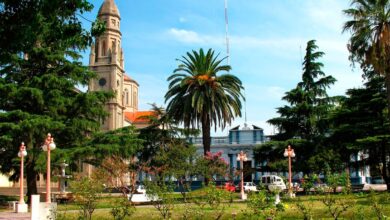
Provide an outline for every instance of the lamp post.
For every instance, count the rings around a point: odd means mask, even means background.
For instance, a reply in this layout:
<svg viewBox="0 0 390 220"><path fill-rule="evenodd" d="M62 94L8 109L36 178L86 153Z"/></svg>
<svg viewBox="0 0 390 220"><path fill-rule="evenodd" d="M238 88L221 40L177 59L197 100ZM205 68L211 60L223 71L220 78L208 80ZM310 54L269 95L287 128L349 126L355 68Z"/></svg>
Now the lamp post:
<svg viewBox="0 0 390 220"><path fill-rule="evenodd" d="M50 151L55 149L56 147L55 143L54 142L54 138L50 135L52 134L48 133L44 143L41 148L45 151L47 151L47 169L46 188L46 203L51 203L51 191L50 184L51 186L50 175Z"/></svg>
<svg viewBox="0 0 390 220"><path fill-rule="evenodd" d="M289 175L289 189L288 187L289 192L289 196L291 197L293 196L292 187L292 175L291 162L291 158L294 158L295 156L294 149L292 149L290 145L287 146L289 147L285 149L284 153L284 157L288 157L288 161Z"/></svg>
<svg viewBox="0 0 390 220"><path fill-rule="evenodd" d="M27 154L26 148L25 147L24 142L22 142L19 149L18 156L19 157L21 158L20 163L20 176L19 180L20 184L20 198L18 203L16 212L18 213L27 212L27 204L25 204L24 197L24 188L23 184L24 180L24 158Z"/></svg>
<svg viewBox="0 0 390 220"><path fill-rule="evenodd" d="M242 200L246 200L246 195L244 191L244 181L243 166L243 162L246 161L247 161L247 156L245 152L241 151L237 156L237 161L240 161L241 175L241 183L240 185L241 189L240 193L241 197Z"/></svg>

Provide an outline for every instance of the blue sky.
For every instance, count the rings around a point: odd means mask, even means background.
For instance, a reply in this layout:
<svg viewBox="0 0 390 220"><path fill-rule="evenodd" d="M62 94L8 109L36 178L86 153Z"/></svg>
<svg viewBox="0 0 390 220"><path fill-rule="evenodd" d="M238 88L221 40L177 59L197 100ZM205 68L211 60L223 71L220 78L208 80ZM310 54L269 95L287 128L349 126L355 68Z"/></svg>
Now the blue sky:
<svg viewBox="0 0 390 220"><path fill-rule="evenodd" d="M265 121L276 116L276 108L285 104L281 99L284 93L292 89L301 78L302 69L301 62L304 55L307 41L315 39L320 50L326 53L321 60L324 65L323 72L334 76L338 81L328 92L332 95L343 95L348 88L358 87L362 85L361 71L352 68L348 58L348 53L346 46L349 37L349 33L342 34L342 25L348 18L342 14L342 10L349 7L349 1L333 0L228 0L229 33L231 54L230 58L231 72L241 79L245 88L247 117L248 124L254 124L263 128L266 134L270 134L275 130ZM121 15L122 44L125 55L125 68L127 73L140 84L140 94L139 109L144 110L150 109L149 102L164 106L164 96L168 87L167 78L178 65L176 59L184 55L187 51L212 48L219 52L222 59L226 54L224 12L224 0L115 0ZM98 10L104 0L94 0L95 9L84 17L94 21ZM237 118L229 128L243 123L245 118ZM226 135L227 131L218 130L214 135ZM88 55L84 59L84 64L88 65Z"/></svg>

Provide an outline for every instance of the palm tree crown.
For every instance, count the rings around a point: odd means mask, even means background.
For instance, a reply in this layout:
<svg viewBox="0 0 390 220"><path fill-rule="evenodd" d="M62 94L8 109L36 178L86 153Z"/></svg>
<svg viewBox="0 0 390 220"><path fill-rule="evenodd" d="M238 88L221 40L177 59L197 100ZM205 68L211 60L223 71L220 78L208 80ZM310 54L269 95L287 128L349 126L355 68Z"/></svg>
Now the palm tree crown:
<svg viewBox="0 0 390 220"><path fill-rule="evenodd" d="M353 0L351 4L354 7L343 11L347 16L353 19L344 23L343 32L350 31L352 35L349 44L349 49L351 53L350 58L353 62L361 63L363 67L373 67L378 73L385 74L389 71L390 63L389 64L390 50L390 4L389 0Z"/></svg>
<svg viewBox="0 0 390 220"><path fill-rule="evenodd" d="M214 56L214 52L211 48L206 53L201 49L198 51L187 52L185 56L178 60L180 63L173 73L168 79L169 83L169 87L164 100L168 102L167 109L167 113L175 120L183 122L185 128L194 127L199 127L202 125L203 142L205 153L210 150L210 126L219 126L223 128L233 120L237 116L241 116L241 100L243 96L241 92L243 88L241 81L235 76L231 74L216 75L223 71L227 72L231 70L231 66L220 64L225 59L218 59L218 55Z"/></svg>

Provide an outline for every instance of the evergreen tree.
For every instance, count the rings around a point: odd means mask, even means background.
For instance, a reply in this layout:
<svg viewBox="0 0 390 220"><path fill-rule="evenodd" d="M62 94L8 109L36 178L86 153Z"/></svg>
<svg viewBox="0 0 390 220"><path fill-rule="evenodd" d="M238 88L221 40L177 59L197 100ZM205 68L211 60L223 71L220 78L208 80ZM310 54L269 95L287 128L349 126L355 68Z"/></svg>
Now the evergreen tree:
<svg viewBox="0 0 390 220"><path fill-rule="evenodd" d="M364 71L370 71L374 70L377 74L383 75L386 88L387 113L390 120L390 0L353 0L351 3L351 8L344 10L345 15L346 15L352 19L344 23L343 31L348 31L352 34L349 40L348 48L350 52L350 60L354 63L358 63ZM390 165L388 161L383 164L383 172L382 174L386 182L388 191L390 191ZM390 156L389 144L383 144L382 153L382 157L385 158Z"/></svg>
<svg viewBox="0 0 390 220"><path fill-rule="evenodd" d="M103 105L112 95L104 92L90 92L86 93L79 91L76 87L85 86L94 75L80 61L80 52L92 45L92 33L83 28L79 15L91 10L93 6L85 0L0 0L0 94L0 145L5 149L0 158L1 165L0 169L1 173L14 173L13 177L18 178L19 169L15 160L20 142L24 141L27 147L28 155L26 159L27 195L36 194L37 190L36 181L40 172L45 172L46 157L40 147L44 141L46 134L51 132L59 149L53 151L53 159L63 157L68 152L63 149L69 149L81 146L87 134L99 130L101 121L106 115ZM100 25L93 25L92 32L98 34L105 29Z"/></svg>
<svg viewBox="0 0 390 220"><path fill-rule="evenodd" d="M389 126L386 108L387 106L385 88L385 84L382 76L377 75L370 71L366 76L368 81L365 83L363 88L349 89L345 98L332 114L331 119L333 125L331 134L329 138L333 146L337 146L340 153L345 158L344 162L349 163L349 155L363 151L369 154L368 158L361 162L367 164L372 164L371 168L378 167L379 163L386 163L386 159L385 155L389 152L383 153L383 149L386 149L385 145L389 144L390 136L388 134ZM364 164L352 164L358 166Z"/></svg>
<svg viewBox="0 0 390 220"><path fill-rule="evenodd" d="M265 148L276 152L282 158L284 148L290 144L296 149L300 170L309 172L310 168L306 162L310 157L316 153L318 144L327 132L327 125L326 121L328 112L332 107L332 104L335 98L328 96L326 90L337 80L331 76L326 76L322 69L323 63L316 61L325 54L317 50L318 48L313 39L307 43L306 53L304 59L303 66L302 81L298 83L296 87L285 94L282 99L290 104L276 109L280 116L269 120L268 123L278 128L279 133L271 137L274 142L267 143L263 146L258 147L256 151L260 157L262 149ZM276 163L277 158L272 158ZM264 158L260 158L260 162ZM272 155L271 151L269 154Z"/></svg>

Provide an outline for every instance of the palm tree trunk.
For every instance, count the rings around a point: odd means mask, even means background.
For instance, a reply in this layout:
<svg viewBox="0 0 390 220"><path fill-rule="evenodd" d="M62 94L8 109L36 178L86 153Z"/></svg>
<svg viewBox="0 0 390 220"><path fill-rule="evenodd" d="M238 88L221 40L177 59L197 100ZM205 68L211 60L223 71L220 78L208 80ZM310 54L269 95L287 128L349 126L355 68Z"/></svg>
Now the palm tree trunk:
<svg viewBox="0 0 390 220"><path fill-rule="evenodd" d="M390 144L386 143L382 146L382 150L381 152L383 167L382 171L382 175L386 183L387 187L387 191L390 192L390 177L388 174L390 173L387 159L387 156L389 152L387 149L389 145ZM389 122L390 120L390 70L388 70L386 75L385 78L386 89L387 97L387 103Z"/></svg>
<svg viewBox="0 0 390 220"><path fill-rule="evenodd" d="M204 155L208 154L206 153L211 151L211 145L210 124L210 120L208 114L205 114L202 119L202 136L204 151ZM207 177L205 177L205 185L207 186L209 182L209 178Z"/></svg>
<svg viewBox="0 0 390 220"><path fill-rule="evenodd" d="M202 123L202 132L203 138L202 136L203 141L204 151L204 155L208 154L206 153L209 152L210 152L211 148L211 143L210 128L210 124L207 125L203 125Z"/></svg>

